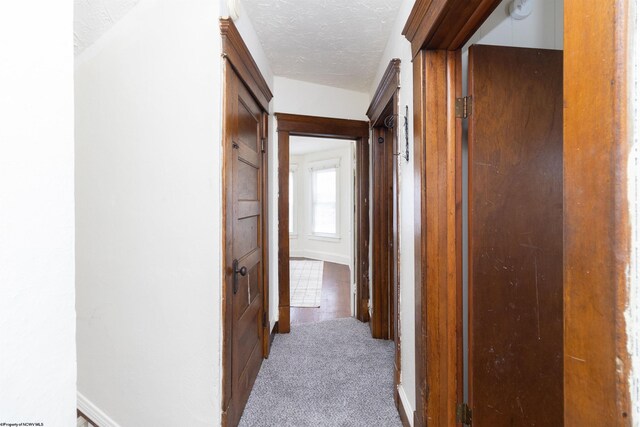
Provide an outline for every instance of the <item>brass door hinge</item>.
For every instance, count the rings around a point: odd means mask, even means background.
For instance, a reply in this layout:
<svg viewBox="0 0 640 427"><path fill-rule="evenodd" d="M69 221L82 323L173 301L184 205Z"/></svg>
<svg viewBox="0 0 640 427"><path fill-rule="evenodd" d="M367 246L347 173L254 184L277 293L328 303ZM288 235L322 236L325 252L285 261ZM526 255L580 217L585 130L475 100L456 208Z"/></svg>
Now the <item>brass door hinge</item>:
<svg viewBox="0 0 640 427"><path fill-rule="evenodd" d="M265 138L261 138L261 152L264 153L265 153Z"/></svg>
<svg viewBox="0 0 640 427"><path fill-rule="evenodd" d="M466 403L462 403L457 405L456 410L456 422L466 425L472 425L472 411L470 407Z"/></svg>
<svg viewBox="0 0 640 427"><path fill-rule="evenodd" d="M472 97L470 96L460 98L456 98L455 105L455 112L456 118L460 118L465 119L471 115L472 111Z"/></svg>

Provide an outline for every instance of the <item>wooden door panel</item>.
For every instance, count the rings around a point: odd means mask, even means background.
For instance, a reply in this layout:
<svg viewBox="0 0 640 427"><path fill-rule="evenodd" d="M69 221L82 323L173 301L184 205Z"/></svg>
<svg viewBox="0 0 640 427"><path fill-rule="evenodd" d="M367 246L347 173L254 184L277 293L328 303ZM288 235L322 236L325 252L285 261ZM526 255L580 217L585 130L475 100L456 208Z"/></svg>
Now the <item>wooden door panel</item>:
<svg viewBox="0 0 640 427"><path fill-rule="evenodd" d="M562 110L562 51L485 46L472 46L469 55L469 89L473 106L469 128L469 242L470 397L474 426L561 426L563 422L563 275Z"/></svg>
<svg viewBox="0 0 640 427"><path fill-rule="evenodd" d="M263 226L263 196L264 192L263 155L261 148L263 112L233 70L227 70L232 81L228 105L230 112L226 117L231 122L232 170L232 181L230 185L232 205L231 213L232 219L232 241L229 261L232 272L232 288L228 291L231 298L231 400L227 416L229 425L236 425L239 421L243 410L260 367L263 354L263 330L262 319L264 309ZM237 261L238 273L233 273L233 260Z"/></svg>

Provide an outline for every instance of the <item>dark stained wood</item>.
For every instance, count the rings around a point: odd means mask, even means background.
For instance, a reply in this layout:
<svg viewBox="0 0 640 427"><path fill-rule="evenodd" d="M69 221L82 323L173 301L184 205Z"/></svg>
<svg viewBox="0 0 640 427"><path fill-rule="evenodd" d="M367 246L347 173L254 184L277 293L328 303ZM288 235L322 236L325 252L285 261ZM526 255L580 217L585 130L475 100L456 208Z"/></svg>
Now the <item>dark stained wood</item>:
<svg viewBox="0 0 640 427"><path fill-rule="evenodd" d="M562 51L491 46L472 46L469 51L469 92L473 99L473 109L469 124L469 393L474 426L540 425L560 427L563 423L563 293L562 270L563 266L562 79Z"/></svg>
<svg viewBox="0 0 640 427"><path fill-rule="evenodd" d="M400 383L401 361L400 311L399 244L398 226L399 216L398 160L398 137L403 121L399 116L400 59L392 59L383 75L369 107L367 113L373 128L372 162L373 190L373 243L372 285L373 289L371 325L373 338L393 339L395 343L394 384L396 390ZM393 128L387 128L386 118L393 116ZM378 144L378 138L382 138L384 142Z"/></svg>
<svg viewBox="0 0 640 427"><path fill-rule="evenodd" d="M627 13L630 2L621 0L565 0L564 77L564 291L564 383L565 425L570 426L597 426L631 425L628 379L630 367L624 313L627 306L627 268L630 258L630 243L627 192L627 161L630 147L627 129L628 33L630 29Z"/></svg>
<svg viewBox="0 0 640 427"><path fill-rule="evenodd" d="M222 128L223 162L222 184L223 192L222 221L224 276L222 295L222 319L223 327L222 350L222 425L237 425L263 358L268 356L269 346L268 326L263 327L263 313L268 318L268 238L268 226L267 222L268 202L266 151L262 152L262 142L266 150L268 143L268 105L272 95L266 83L233 23L229 20L221 19L220 26L223 42L223 113ZM242 266L247 266L248 273L246 277L239 278L237 295L233 294L233 261L238 258Z"/></svg>
<svg viewBox="0 0 640 427"><path fill-rule="evenodd" d="M414 261L415 271L414 294L415 338L415 368L416 408L413 415L413 427L424 427L426 421L424 416L426 408L427 391L425 362L426 352L425 346L426 328L426 310L423 310L425 293L423 287L426 276L423 266L423 262L426 252L423 246L426 239L423 230L422 220L426 213L425 197L426 185L425 175L423 171L425 161L424 154L424 145L426 140L425 113L426 88L424 79L426 51L420 51L413 61L413 120L414 150L413 154L414 168Z"/></svg>
<svg viewBox="0 0 640 427"><path fill-rule="evenodd" d="M356 227L357 234L356 257L356 270L361 274L356 276L356 317L363 322L368 321L368 272L369 228L368 201L369 193L368 167L361 162L368 162L368 149L369 129L368 122L362 121L309 116L281 113L276 113L278 128L278 153L279 165L278 172L279 198L278 203L279 243L278 261L279 271L279 333L290 333L289 266L290 249L289 244L288 203L289 155L289 139L290 135L353 140L356 144Z"/></svg>
<svg viewBox="0 0 640 427"><path fill-rule="evenodd" d="M278 131L289 132L290 135L325 138L342 139L354 140L358 138L363 138L368 137L369 129L367 122L354 120L329 118L281 113L275 113L278 120Z"/></svg>
<svg viewBox="0 0 640 427"><path fill-rule="evenodd" d="M368 303L370 299L369 282L369 238L370 234L369 213L370 202L369 187L369 154L370 148L368 142L368 138L361 140L361 143L356 143L356 192L355 196L356 204L356 222L355 226L356 236L356 249L355 275L357 283L356 316L361 322L368 322L370 318Z"/></svg>
<svg viewBox="0 0 640 427"><path fill-rule="evenodd" d="M461 262L461 120L455 117L455 97L461 93L461 52L433 51L421 51L414 61L414 129L416 213L416 389L416 425L455 426L456 404L462 396L461 364L462 326L460 321L462 276Z"/></svg>
<svg viewBox="0 0 640 427"><path fill-rule="evenodd" d="M289 228L289 186L288 182L289 176L289 133L280 129L278 122L278 162L279 166L278 183L278 224L279 246L278 252L279 306L279 333L290 333L290 285L289 287L290 274L289 253L290 255Z"/></svg>
<svg viewBox="0 0 640 427"><path fill-rule="evenodd" d="M420 49L437 50L449 50L453 51L461 49L476 31L503 0L416 0L402 33L411 42L412 54L415 57Z"/></svg>
<svg viewBox="0 0 640 427"><path fill-rule="evenodd" d="M232 20L228 18L220 18L220 26L222 38L222 51L223 57L228 59L242 82L248 87L252 94L260 104L264 111L268 111L268 105L273 96L266 82L246 45Z"/></svg>
<svg viewBox="0 0 640 427"><path fill-rule="evenodd" d="M263 357L268 358L272 341L270 338L271 330L270 332L269 309L269 291L270 287L269 276L270 253L269 238L269 193L268 180L269 173L268 154L269 143L268 114L263 110L261 124L262 145L261 149L263 157L262 172L262 224L261 222L263 243L262 247L263 277L263 312L266 314L263 335Z"/></svg>
<svg viewBox="0 0 640 427"><path fill-rule="evenodd" d="M77 411L77 417L81 417L88 422L88 424L92 426L93 427L99 427L97 424L81 411L78 408Z"/></svg>
<svg viewBox="0 0 640 427"><path fill-rule="evenodd" d="M565 0L564 9L565 28L564 91L565 95L564 134L564 325L564 376L565 424L572 426L595 425L630 425L628 386L629 360L627 350L624 311L628 300L624 270L629 260L629 233L627 192L625 169L628 151L627 137L628 19L630 0ZM452 89L445 80L440 82L441 89L427 91L424 79L424 61L428 49L458 49L468 40L500 1L485 1L468 16L457 14L459 20L443 26L442 12L447 8L455 12L461 0L417 0L403 32L412 44L414 71L414 122L416 174L415 188L416 234L416 378L417 396L414 426L424 425L423 408L428 391L424 369L426 355L422 338L426 334L425 295L422 287L425 271L424 235L427 231L421 220L424 216L426 183L419 158L426 133L424 118L425 105L441 97L443 91ZM436 31L453 41L440 45L430 44ZM439 18L426 20L430 8Z"/></svg>
<svg viewBox="0 0 640 427"><path fill-rule="evenodd" d="M396 266L398 259L394 256L397 250L397 242L394 238L394 232L395 212L394 205L397 199L394 176L397 172L395 156L396 150L396 140L394 131L383 126L373 127L372 159L371 163L372 173L372 269L372 294L371 302L372 308L370 324L373 338L394 340L395 312L394 296L397 283L395 276ZM390 115L398 109L390 102L386 115Z"/></svg>
<svg viewBox="0 0 640 427"><path fill-rule="evenodd" d="M350 292L351 288L350 275L350 271L348 266L324 261L321 303L319 307L291 307L291 325L309 323L327 320L350 317L351 313L350 301L351 297Z"/></svg>
<svg viewBox="0 0 640 427"><path fill-rule="evenodd" d="M236 425L240 418L265 354L265 342L268 338L262 323L264 308L264 240L265 236L263 203L265 194L264 187L263 154L261 150L261 141L264 136L264 112L229 63L225 61L224 117L223 142L225 178L225 205L224 209L225 227L225 278L223 292L224 337L223 362L223 422L227 425ZM245 267L247 272L244 276L234 273L234 260L238 260L238 268Z"/></svg>
<svg viewBox="0 0 640 427"><path fill-rule="evenodd" d="M391 60L386 69L377 88L366 114L370 121L375 127L383 124L380 120L385 120L382 116L383 111L386 109L389 103L397 93L400 86L400 68L401 60L396 58Z"/></svg>

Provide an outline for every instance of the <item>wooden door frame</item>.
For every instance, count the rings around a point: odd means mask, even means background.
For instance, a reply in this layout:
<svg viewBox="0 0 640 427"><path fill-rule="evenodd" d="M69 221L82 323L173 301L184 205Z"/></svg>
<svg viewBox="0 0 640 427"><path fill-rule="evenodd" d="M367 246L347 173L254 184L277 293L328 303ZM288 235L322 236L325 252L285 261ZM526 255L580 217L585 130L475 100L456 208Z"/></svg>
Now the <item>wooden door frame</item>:
<svg viewBox="0 0 640 427"><path fill-rule="evenodd" d="M278 138L278 233L279 239L278 262L279 271L278 276L279 306L278 333L290 333L290 288L289 205L289 136L300 136L352 140L356 142L356 175L357 189L355 199L357 213L355 218L358 240L356 251L356 318L364 322L369 321L368 302L369 297L368 270L369 230L368 202L369 196L369 172L368 168L369 132L368 122L362 121L280 113L276 113Z"/></svg>
<svg viewBox="0 0 640 427"><path fill-rule="evenodd" d="M268 212L268 158L266 154L268 149L268 119L269 103L273 96L249 50L231 19L221 17L220 26L222 41L223 91L223 104L225 110L230 90L228 72L235 72L262 109L261 133L263 137L263 156L262 175L263 185L261 197L263 206L261 226L262 236L263 297L263 308L266 318L262 341L263 357L268 357L269 351L269 255ZM231 398L231 391L232 311L231 285L233 275L232 262L232 216L226 212L233 207L232 196L228 183L232 180L232 169L233 149L230 140L233 123L224 109L222 124L222 153L223 157L222 186L222 235L223 249L222 257L224 264L222 272L222 426L228 425L227 415Z"/></svg>
<svg viewBox="0 0 640 427"><path fill-rule="evenodd" d="M390 105L395 125L388 131L393 135L392 148L393 161L394 198L391 202L395 217L392 233L393 237L393 273L394 283L389 284L392 290L386 294L392 294L391 302L387 299L382 299L382 304L373 303L371 318L371 326L373 338L392 338L395 344L394 383L394 398L397 408L400 403L398 389L400 383L401 361L400 312L399 300L400 284L399 270L400 266L399 251L399 228L398 205L399 201L398 180L398 168L396 156L398 155L398 127L402 125L399 108L400 71L401 59L394 58L389 63L377 88L366 114L370 121L370 125L373 130L372 140L377 141L376 127L386 127L387 112ZM391 311L394 319L386 319L380 312ZM383 290L375 290L376 284L374 279L373 284L373 291L374 295L382 293ZM377 203L374 197L373 206ZM385 331L389 331L385 337Z"/></svg>
<svg viewBox="0 0 640 427"><path fill-rule="evenodd" d="M630 260L630 230L628 212L626 167L629 156L627 107L629 0L564 0L564 90L565 94L564 125L564 311L565 332L564 345L565 425L628 425L630 421L629 377L630 367L624 311L628 304L626 269ZM414 73L414 120L416 275L416 408L413 425L456 426L455 410L462 393L461 296L461 190L461 122L455 115L455 98L461 95L461 49L499 4L501 0L416 0L403 32L411 44Z"/></svg>

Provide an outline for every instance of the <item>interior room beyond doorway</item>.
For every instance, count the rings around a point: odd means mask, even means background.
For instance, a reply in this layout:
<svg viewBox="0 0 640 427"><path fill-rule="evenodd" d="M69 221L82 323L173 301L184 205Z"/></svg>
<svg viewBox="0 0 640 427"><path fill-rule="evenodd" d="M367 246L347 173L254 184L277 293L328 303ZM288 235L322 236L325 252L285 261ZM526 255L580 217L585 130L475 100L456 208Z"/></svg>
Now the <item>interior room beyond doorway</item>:
<svg viewBox="0 0 640 427"><path fill-rule="evenodd" d="M290 139L289 188L290 303L291 311L291 324L309 323L352 316L354 312L353 274L354 256L354 158L355 152L354 141L295 136Z"/></svg>

